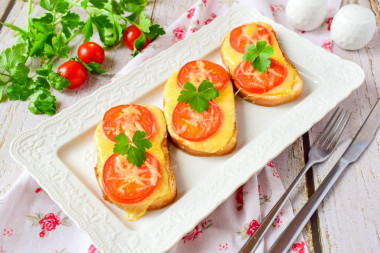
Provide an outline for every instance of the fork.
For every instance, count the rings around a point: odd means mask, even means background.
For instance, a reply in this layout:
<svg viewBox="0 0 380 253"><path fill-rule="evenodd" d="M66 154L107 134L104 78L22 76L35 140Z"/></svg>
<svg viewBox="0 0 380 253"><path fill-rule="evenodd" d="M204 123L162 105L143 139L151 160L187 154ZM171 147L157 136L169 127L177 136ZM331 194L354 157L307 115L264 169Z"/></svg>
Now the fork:
<svg viewBox="0 0 380 253"><path fill-rule="evenodd" d="M336 146L351 115L351 114L338 107L331 118L322 131L308 153L308 161L305 166L297 176L289 187L268 214L255 232L246 242L240 250L239 253L248 253L255 250L258 246L261 240L290 196L293 191L306 173L313 165L323 162L329 157Z"/></svg>

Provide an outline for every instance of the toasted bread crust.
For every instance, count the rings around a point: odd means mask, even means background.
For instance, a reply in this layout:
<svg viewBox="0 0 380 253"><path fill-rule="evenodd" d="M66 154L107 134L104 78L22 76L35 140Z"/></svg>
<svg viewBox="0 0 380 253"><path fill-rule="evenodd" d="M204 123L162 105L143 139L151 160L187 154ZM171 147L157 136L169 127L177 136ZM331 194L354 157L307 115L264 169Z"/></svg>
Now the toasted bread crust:
<svg viewBox="0 0 380 253"><path fill-rule="evenodd" d="M191 155L198 156L203 156L207 157L212 156L221 156L226 155L232 152L235 148L237 144L237 133L236 122L235 124L232 137L230 139L226 145L225 145L220 149L213 153L202 151L192 149L187 146L183 144L182 140L176 138L172 136L171 135L171 140L172 140L176 147L187 153Z"/></svg>
<svg viewBox="0 0 380 253"><path fill-rule="evenodd" d="M169 175L169 180L170 188L171 190L169 194L162 198L155 201L149 206L147 210L152 210L159 209L166 206L170 204L174 201L175 198L177 193L176 182L175 180L173 171L169 157L169 154L167 140L168 133L166 133L166 135L163 142L162 141L162 146L161 146L165 156L165 160L167 165L166 170Z"/></svg>
<svg viewBox="0 0 380 253"><path fill-rule="evenodd" d="M270 95L266 93L252 93L239 88L235 83L232 77L233 77L231 66L225 61L224 57L221 51L221 58L223 63L227 68L229 72L232 81L234 85L234 87L238 94L240 96L244 99L254 104L271 107L286 103L294 100L300 96L302 92L303 84L303 80L301 76L297 71L296 79L296 83L293 85L293 89L291 93L286 94L274 95ZM283 56L285 60L292 68L296 69L287 56L283 53ZM269 30L274 36L277 41L278 41L276 34L272 26L269 25ZM226 36L223 41L223 44L230 42L226 42ZM278 43L281 52L283 52L281 45Z"/></svg>

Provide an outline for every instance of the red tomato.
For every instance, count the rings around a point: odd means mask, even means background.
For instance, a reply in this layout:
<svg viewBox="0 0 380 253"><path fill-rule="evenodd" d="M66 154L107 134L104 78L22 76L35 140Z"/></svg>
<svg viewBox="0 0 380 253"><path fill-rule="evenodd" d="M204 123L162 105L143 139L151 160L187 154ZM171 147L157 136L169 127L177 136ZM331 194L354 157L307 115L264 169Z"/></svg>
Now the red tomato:
<svg viewBox="0 0 380 253"><path fill-rule="evenodd" d="M121 156L117 154L114 154L108 158L103 168L103 182L104 190L111 199L120 203L127 204L136 203L141 201L150 195L155 189L160 182L161 174L159 162L155 157L148 153L145 153L147 158L141 167L137 167L128 163L126 156Z"/></svg>
<svg viewBox="0 0 380 253"><path fill-rule="evenodd" d="M85 42L79 46L77 53L79 59L85 63L85 64L89 64L91 62L95 62L100 64L104 61L105 55L104 49L99 45L97 43L91 42Z"/></svg>
<svg viewBox="0 0 380 253"><path fill-rule="evenodd" d="M114 107L108 110L105 114L103 120L103 130L108 139L114 141L114 137L120 133L124 133L130 141L131 140L136 130L140 130L145 132L148 139L154 135L155 129L155 119L151 112L146 108L139 105L131 104L127 104Z"/></svg>
<svg viewBox="0 0 380 253"><path fill-rule="evenodd" d="M134 50L134 42L141 34L141 30L140 32L139 28L134 25L131 25L124 31L123 36L123 41L125 46L131 50ZM138 49L140 50L143 49L149 44L149 40L147 36L146 39L145 43L142 48Z"/></svg>
<svg viewBox="0 0 380 253"><path fill-rule="evenodd" d="M192 110L189 105L185 103L179 102L174 110L172 118L174 131L181 137L187 140L197 142L204 140L208 138L218 130L221 124L222 120L222 116L221 111L218 105L214 101L209 101L209 107L207 111L203 111L202 113L198 113Z"/></svg>
<svg viewBox="0 0 380 253"><path fill-rule="evenodd" d="M243 30L246 26L247 25L242 25L232 30L231 34L230 35L230 43L233 49L240 53L245 53L245 49L247 45L254 44L260 40L266 40L270 46L272 42L272 38L270 32L264 27L259 25L255 25L257 26L257 30L251 37L247 36L249 35L243 34Z"/></svg>
<svg viewBox="0 0 380 253"><path fill-rule="evenodd" d="M261 73L253 68L250 62L241 62L236 69L234 75L235 85L240 88L252 93L263 93L268 91L284 82L287 75L287 71L286 67L281 64L274 59L270 59L271 65L265 73Z"/></svg>
<svg viewBox="0 0 380 253"><path fill-rule="evenodd" d="M59 67L57 71L59 75L64 77L70 82L70 86L67 88L72 89L78 87L84 83L86 81L87 77L87 71L86 69L80 62L76 61L67 61Z"/></svg>
<svg viewBox="0 0 380 253"><path fill-rule="evenodd" d="M183 84L187 82L191 82L193 84L197 87L204 79L214 84L214 87L218 90L222 89L229 79L228 75L225 69L219 65L215 63L205 60L195 60L197 61L192 61L185 64L180 70L178 74L177 81L178 86L183 89Z"/></svg>

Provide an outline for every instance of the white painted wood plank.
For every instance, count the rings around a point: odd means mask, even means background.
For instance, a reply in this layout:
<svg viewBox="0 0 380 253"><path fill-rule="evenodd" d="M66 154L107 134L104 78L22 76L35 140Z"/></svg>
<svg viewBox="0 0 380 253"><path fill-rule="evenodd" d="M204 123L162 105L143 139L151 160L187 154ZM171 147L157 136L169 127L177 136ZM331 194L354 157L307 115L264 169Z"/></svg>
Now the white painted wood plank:
<svg viewBox="0 0 380 253"><path fill-rule="evenodd" d="M349 167L323 202L318 211L320 234L323 252L380 252L380 222L379 218L380 210L380 188L378 187L380 175L380 132L375 139L357 163ZM332 167L349 142L347 138L353 138L355 133L360 127L364 120L379 97L380 81L379 71L380 65L380 36L378 32L366 48L357 51L347 52L334 45L333 52L342 57L353 61L362 66L365 71L366 77L365 83L348 98L339 105L353 112L352 118L344 135L342 143L338 150L327 163L315 168L314 172L315 184L319 185ZM310 130L311 138L314 140L331 114ZM370 7L370 1L359 1L362 6Z"/></svg>
<svg viewBox="0 0 380 253"><path fill-rule="evenodd" d="M4 19L3 18L3 16L7 10L8 6L12 4L13 4L13 0L1 0L0 3L0 20Z"/></svg>

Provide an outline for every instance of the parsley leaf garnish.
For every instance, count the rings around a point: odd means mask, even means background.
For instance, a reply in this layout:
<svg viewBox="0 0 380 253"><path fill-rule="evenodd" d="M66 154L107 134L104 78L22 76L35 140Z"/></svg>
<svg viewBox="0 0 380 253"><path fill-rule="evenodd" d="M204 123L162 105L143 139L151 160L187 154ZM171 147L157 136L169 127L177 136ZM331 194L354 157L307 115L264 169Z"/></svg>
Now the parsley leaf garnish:
<svg viewBox="0 0 380 253"><path fill-rule="evenodd" d="M183 86L184 90L181 91L179 97L178 95L177 101L182 102L189 104L190 108L198 113L202 113L203 111L208 110L209 106L208 101L209 101L219 96L219 93L212 83L207 81L208 80L203 80L199 86L197 91L196 87L190 82L186 82Z"/></svg>
<svg viewBox="0 0 380 253"><path fill-rule="evenodd" d="M103 69L102 70L101 64L95 62L91 62L87 64L82 61L77 57L70 59L71 60L79 61L88 71L94 74L101 74L107 72L107 70Z"/></svg>
<svg viewBox="0 0 380 253"><path fill-rule="evenodd" d="M264 40L256 42L256 46L252 44L247 46L245 50L245 54L243 56L243 61L247 61L252 63L252 67L262 73L265 73L270 66L271 63L269 59L272 54L274 53L274 49L269 45L266 44L268 43Z"/></svg>
<svg viewBox="0 0 380 253"><path fill-rule="evenodd" d="M44 88L41 88L32 95L29 104L28 109L34 114L40 114L44 113L48 115L52 115L55 114L56 110L56 106L55 101L56 103L56 99L53 95L52 96L50 91Z"/></svg>
<svg viewBox="0 0 380 253"><path fill-rule="evenodd" d="M113 152L119 154L123 155L127 155L127 159L129 163L134 165L138 167L141 167L146 159L145 150L151 148L153 144L146 138L146 133L143 131L137 130L134 134L132 138L132 142L130 142L124 133L120 133L120 134L114 137L116 142L113 149Z"/></svg>

